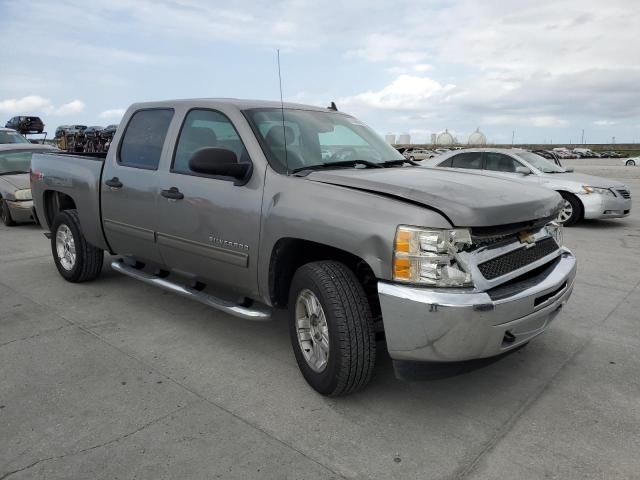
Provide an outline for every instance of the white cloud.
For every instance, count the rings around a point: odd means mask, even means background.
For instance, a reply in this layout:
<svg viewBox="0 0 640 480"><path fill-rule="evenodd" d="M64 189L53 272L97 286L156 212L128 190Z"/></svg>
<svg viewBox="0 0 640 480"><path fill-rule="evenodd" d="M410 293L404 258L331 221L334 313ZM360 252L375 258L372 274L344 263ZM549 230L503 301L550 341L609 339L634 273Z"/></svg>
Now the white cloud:
<svg viewBox="0 0 640 480"><path fill-rule="evenodd" d="M85 107L85 103L77 99L70 102L64 104L57 108L51 110L50 113L53 115L61 116L74 115L79 113L83 111Z"/></svg>
<svg viewBox="0 0 640 480"><path fill-rule="evenodd" d="M551 115L535 115L531 116L527 115L507 114L502 115L487 115L482 118L482 123L490 125L515 126L528 126L546 128L561 128L566 127L570 124L567 120Z"/></svg>
<svg viewBox="0 0 640 480"><path fill-rule="evenodd" d="M399 76L388 85L377 91L369 91L352 96L339 99L340 104L362 106L381 109L406 110L422 110L437 99L442 100L455 89L455 85L443 85L431 78L403 74Z"/></svg>
<svg viewBox="0 0 640 480"><path fill-rule="evenodd" d="M80 100L75 100L61 105L57 107L48 99L38 95L29 95L18 99L12 99L0 100L0 112L17 115L18 114L42 114L62 116L78 114L84 110L85 104Z"/></svg>
<svg viewBox="0 0 640 480"><path fill-rule="evenodd" d="M51 108L51 101L38 95L29 95L18 99L12 99L0 100L0 111L11 114L22 114L37 111L42 111Z"/></svg>
<svg viewBox="0 0 640 480"><path fill-rule="evenodd" d="M127 109L121 108L117 108L119 109L112 109L106 110L102 112L98 115L99 118L104 119L112 119L117 120L121 119L124 114L126 110Z"/></svg>
<svg viewBox="0 0 640 480"><path fill-rule="evenodd" d="M597 126L612 126L617 124L618 122L610 120L598 120L593 122L593 124Z"/></svg>

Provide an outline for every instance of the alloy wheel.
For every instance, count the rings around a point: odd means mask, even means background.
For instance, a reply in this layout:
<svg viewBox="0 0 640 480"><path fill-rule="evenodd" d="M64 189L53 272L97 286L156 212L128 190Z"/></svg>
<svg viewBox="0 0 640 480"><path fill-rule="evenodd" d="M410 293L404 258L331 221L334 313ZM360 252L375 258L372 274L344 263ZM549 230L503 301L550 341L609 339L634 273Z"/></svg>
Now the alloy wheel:
<svg viewBox="0 0 640 480"><path fill-rule="evenodd" d="M305 289L298 294L295 307L296 330L300 348L306 362L313 371L319 373L325 370L328 362L330 349L328 325L324 311L317 296L311 290Z"/></svg>

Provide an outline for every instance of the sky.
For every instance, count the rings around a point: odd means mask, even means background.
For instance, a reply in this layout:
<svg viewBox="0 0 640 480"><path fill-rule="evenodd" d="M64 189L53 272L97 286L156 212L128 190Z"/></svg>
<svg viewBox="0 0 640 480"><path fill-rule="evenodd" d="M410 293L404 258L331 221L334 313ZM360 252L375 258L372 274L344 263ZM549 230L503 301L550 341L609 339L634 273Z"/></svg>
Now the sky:
<svg viewBox="0 0 640 480"><path fill-rule="evenodd" d="M447 128L463 142L478 126L493 143L524 142L578 143L583 139L588 143L640 141L640 3L636 0L466 0L454 1L356 0L342 1L292 0L216 1L198 0L20 1L0 0L0 122L20 114L41 115L51 135L60 124L104 125L118 122L127 106L134 102L175 98L226 97L279 100L276 52L280 48L284 100L323 106L335 101L339 109L357 116L381 134L410 133L414 142L424 141Z"/></svg>

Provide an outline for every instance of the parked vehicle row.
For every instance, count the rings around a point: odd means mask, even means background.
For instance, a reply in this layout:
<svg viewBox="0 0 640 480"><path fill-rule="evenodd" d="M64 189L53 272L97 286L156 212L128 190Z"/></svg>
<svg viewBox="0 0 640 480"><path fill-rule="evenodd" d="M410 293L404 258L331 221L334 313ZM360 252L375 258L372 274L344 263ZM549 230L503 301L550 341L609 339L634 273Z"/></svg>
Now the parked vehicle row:
<svg viewBox="0 0 640 480"><path fill-rule="evenodd" d="M465 170L422 167L405 158L359 120L332 109L282 103L213 99L141 103L129 107L105 157L57 154L35 154L32 161L31 187L38 217L50 237L53 260L61 276L71 282L85 282L99 277L105 251L117 256L110 266L120 273L204 303L242 319L267 320L276 306L288 309L291 344L302 375L313 388L324 395L343 395L362 389L371 379L377 353L383 340L398 372L409 362L453 362L492 357L516 350L546 330L572 294L576 269L576 258L562 244L561 228L554 221L562 207L562 197L551 189Z"/></svg>
<svg viewBox="0 0 640 480"><path fill-rule="evenodd" d="M94 153L107 152L117 128L116 124L105 127L99 126L71 125L63 125L58 127L55 134L56 140L59 148L70 152L79 153L85 152L88 153Z"/></svg>

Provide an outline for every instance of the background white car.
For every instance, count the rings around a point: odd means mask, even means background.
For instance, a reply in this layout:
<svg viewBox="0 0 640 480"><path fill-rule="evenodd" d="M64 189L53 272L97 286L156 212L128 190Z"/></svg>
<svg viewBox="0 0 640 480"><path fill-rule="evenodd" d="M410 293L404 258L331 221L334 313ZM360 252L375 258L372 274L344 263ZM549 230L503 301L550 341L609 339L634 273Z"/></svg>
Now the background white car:
<svg viewBox="0 0 640 480"><path fill-rule="evenodd" d="M573 169L564 168L534 153L519 149L467 149L449 152L421 163L422 166L446 168L475 169L482 173L548 187L558 192L564 198L564 204L557 220L567 226L573 225L581 219L621 218L629 215L631 208L631 193L628 187L614 180L599 177L573 173Z"/></svg>

